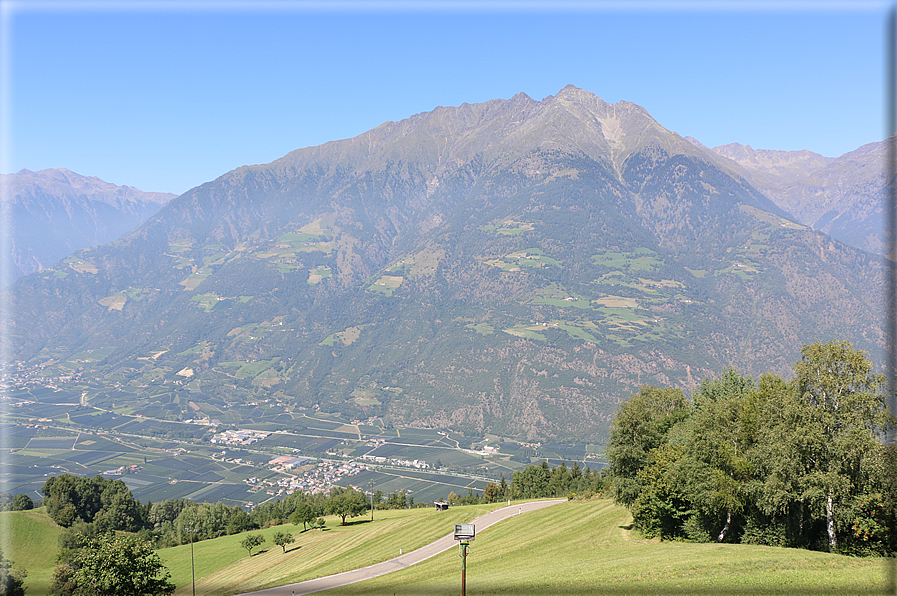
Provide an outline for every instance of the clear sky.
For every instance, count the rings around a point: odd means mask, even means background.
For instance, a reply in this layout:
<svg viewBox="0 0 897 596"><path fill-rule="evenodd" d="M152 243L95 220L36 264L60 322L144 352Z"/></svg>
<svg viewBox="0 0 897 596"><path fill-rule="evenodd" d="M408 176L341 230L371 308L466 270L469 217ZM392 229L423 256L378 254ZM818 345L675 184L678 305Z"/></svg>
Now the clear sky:
<svg viewBox="0 0 897 596"><path fill-rule="evenodd" d="M891 4L884 2L437 2L366 2L92 1L2 1L2 62L0 172L61 168L146 190L180 193L242 165L269 162L295 149L354 136L383 123L442 107L510 97L521 91L538 101L571 83L613 103L624 99L642 105L663 126L712 147L736 141L759 149L808 150L834 157L884 137L885 16Z"/></svg>

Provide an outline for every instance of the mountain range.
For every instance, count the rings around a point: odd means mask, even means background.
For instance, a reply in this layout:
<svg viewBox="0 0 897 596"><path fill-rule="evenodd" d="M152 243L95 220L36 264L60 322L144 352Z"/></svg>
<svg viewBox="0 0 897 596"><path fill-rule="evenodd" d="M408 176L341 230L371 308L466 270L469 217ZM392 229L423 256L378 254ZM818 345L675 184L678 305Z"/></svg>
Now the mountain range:
<svg viewBox="0 0 897 596"><path fill-rule="evenodd" d="M880 359L884 344L880 324L882 259L803 224L795 206L773 191L789 179L807 195L862 158L875 162L875 146L847 160L762 153L740 146L709 149L662 127L643 108L630 102L606 103L592 93L570 86L538 102L525 95L434 110L380 126L353 138L297 150L269 164L241 167L174 198L146 222L112 243L80 251L40 273L20 279L8 294L11 352L22 378L77 377L86 397L171 419L206 416L235 424L252 422L262 399L406 425L443 427L469 433L603 443L617 406L643 383L689 388L730 365L755 376L767 371L787 374L803 343L845 338ZM873 225L874 207L865 215L833 198L799 212L815 226Z"/></svg>
<svg viewBox="0 0 897 596"><path fill-rule="evenodd" d="M115 185L96 178L84 176L65 169L47 169L34 172L24 169L15 174L0 175L0 184L5 185L8 196L6 216L10 223L10 249L13 281L19 277L45 269L77 250L107 243L131 230L154 214L176 195L168 193L144 192L132 187Z"/></svg>
<svg viewBox="0 0 897 596"><path fill-rule="evenodd" d="M809 151L789 151L755 150L748 146L735 143L714 148L713 151L736 162L742 169L739 173L749 182L797 220L840 241L870 252L883 254L885 249L883 208L886 203L885 166L886 144L882 141L867 144L853 151L836 158L825 157Z"/></svg>

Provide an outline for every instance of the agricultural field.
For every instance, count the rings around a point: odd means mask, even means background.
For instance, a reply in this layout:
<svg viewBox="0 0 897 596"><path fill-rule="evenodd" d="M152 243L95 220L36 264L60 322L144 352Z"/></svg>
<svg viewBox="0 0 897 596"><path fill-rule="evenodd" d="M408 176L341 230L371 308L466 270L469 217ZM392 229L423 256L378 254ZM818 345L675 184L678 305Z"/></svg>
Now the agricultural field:
<svg viewBox="0 0 897 596"><path fill-rule="evenodd" d="M563 267L562 263L547 255L540 248L529 248L510 253L502 257L485 261L486 264L495 267L511 272L517 272L529 267L537 268L550 266Z"/></svg>
<svg viewBox="0 0 897 596"><path fill-rule="evenodd" d="M506 236L519 236L536 228L534 223L522 221L518 221L511 219L504 219L494 224L482 226L478 229L488 232L491 232Z"/></svg>
<svg viewBox="0 0 897 596"><path fill-rule="evenodd" d="M404 276L392 275L381 275L368 289L368 291L381 294L385 296L391 296L402 284L404 280Z"/></svg>
<svg viewBox="0 0 897 596"><path fill-rule="evenodd" d="M656 257L656 252L650 249L644 248L638 248L631 252L622 252L606 251L592 256L593 263L614 269L620 269L635 272L651 272L662 265L662 261Z"/></svg>
<svg viewBox="0 0 897 596"><path fill-rule="evenodd" d="M39 490L48 476L66 473L90 476L99 474L122 479L138 499L155 501L174 498L224 502L229 505L251 505L287 494L289 479L302 471L274 471L267 462L282 455L337 462L356 460L368 470L338 483L366 487L371 481L386 494L403 490L419 501L428 502L445 498L451 492L482 491L488 481L506 477L529 463L531 459L510 460L515 451L472 452L470 437L435 429L385 428L378 420L350 421L330 415L295 412L273 399L227 407L195 402L192 394L150 396L137 414L129 404L110 410L125 394L106 394L83 399L73 391L33 389L11 393L16 400L1 428L7 449L4 491L27 494L39 501ZM265 433L252 445L213 444L209 441L227 425ZM584 466L585 452L575 448L567 451L547 450L543 455L554 463L579 461ZM176 421L153 417L178 413L184 420ZM517 447L494 436L488 443ZM245 364L234 362L232 375L239 375ZM257 362L256 368L270 367L273 362ZM208 348L201 344L192 349L199 353ZM206 423L213 417L217 425ZM543 456L533 450L533 458ZM244 372L249 377L258 371Z"/></svg>

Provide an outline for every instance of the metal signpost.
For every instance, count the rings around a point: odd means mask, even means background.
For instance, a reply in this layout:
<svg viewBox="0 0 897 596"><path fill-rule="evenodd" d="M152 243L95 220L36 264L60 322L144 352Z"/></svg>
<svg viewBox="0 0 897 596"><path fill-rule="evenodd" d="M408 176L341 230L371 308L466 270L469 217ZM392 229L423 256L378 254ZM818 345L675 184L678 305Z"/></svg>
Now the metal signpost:
<svg viewBox="0 0 897 596"><path fill-rule="evenodd" d="M461 596L466 596L466 560L470 547L470 542L475 539L475 526L472 524L455 524L454 539L459 541L459 554L462 558L461 591Z"/></svg>

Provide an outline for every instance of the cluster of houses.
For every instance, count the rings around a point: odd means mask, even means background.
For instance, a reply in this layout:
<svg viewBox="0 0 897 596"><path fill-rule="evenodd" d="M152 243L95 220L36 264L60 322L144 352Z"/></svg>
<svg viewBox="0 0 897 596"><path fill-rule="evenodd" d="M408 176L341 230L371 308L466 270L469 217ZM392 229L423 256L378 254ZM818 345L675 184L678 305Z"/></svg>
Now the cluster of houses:
<svg viewBox="0 0 897 596"><path fill-rule="evenodd" d="M426 469L431 467L430 464L424 461L418 460L393 459L380 456L374 456L366 453L362 458L380 464L392 465L396 466L411 467L421 469Z"/></svg>
<svg viewBox="0 0 897 596"><path fill-rule="evenodd" d="M280 472L285 472L294 468L302 465L311 458L304 457L282 456L269 461L268 464L273 470Z"/></svg>
<svg viewBox="0 0 897 596"><path fill-rule="evenodd" d="M73 371L69 374L50 376L45 376L40 372L45 368L52 366L49 362L36 365L32 365L21 362L17 362L11 365L7 373L0 377L0 384L5 390L24 389L31 385L39 387L47 387L55 390L59 390L59 385L78 382L82 381L82 371Z"/></svg>
<svg viewBox="0 0 897 596"><path fill-rule="evenodd" d="M108 470L101 473L105 476L115 476L127 474L131 474L139 472L143 468L137 464L129 466L122 466L116 469Z"/></svg>
<svg viewBox="0 0 897 596"><path fill-rule="evenodd" d="M268 495L274 496L289 495L296 491L300 491L312 494L326 494L330 492L334 485L345 485L344 479L370 469L365 466L355 462L323 462L318 464L313 468L304 472L302 476L294 476L276 479L267 479L261 480L256 477L249 478L244 481L253 487L253 493L264 489ZM293 465L302 465L308 458L295 458L284 456L270 461L269 465L276 466ZM297 464L288 460L304 460Z"/></svg>
<svg viewBox="0 0 897 596"><path fill-rule="evenodd" d="M259 431L243 429L237 430L227 430L213 436L209 441L214 444L239 445L249 445L257 443L271 434L270 432Z"/></svg>
<svg viewBox="0 0 897 596"><path fill-rule="evenodd" d="M184 423L201 425L212 426L218 426L222 424L220 420L207 418L200 419L187 419L183 421Z"/></svg>

